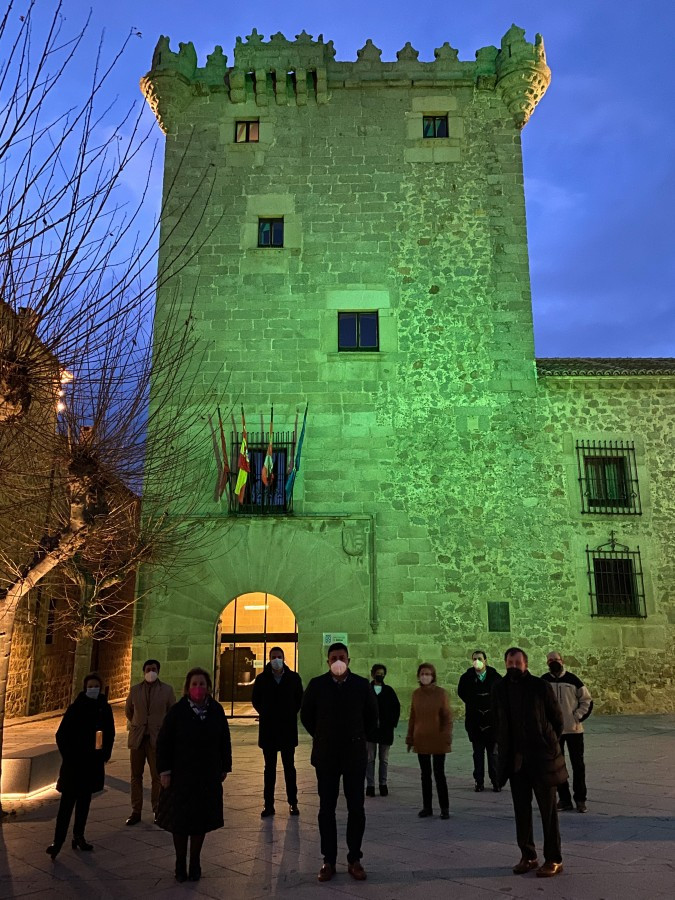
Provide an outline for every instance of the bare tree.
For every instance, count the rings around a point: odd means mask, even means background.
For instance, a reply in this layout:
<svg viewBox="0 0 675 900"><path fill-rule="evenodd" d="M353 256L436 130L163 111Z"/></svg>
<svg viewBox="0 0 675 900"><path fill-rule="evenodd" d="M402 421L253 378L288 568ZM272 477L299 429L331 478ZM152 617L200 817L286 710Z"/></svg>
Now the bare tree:
<svg viewBox="0 0 675 900"><path fill-rule="evenodd" d="M207 238L198 215L181 239L181 248L156 272L157 231L137 237L149 175L136 202L130 204L124 190L124 175L135 166L149 137L141 128L142 112L124 111L111 123L112 107L106 98L107 85L134 31L105 65L101 43L81 103L60 110L58 84L83 49L88 23L73 35L65 35L60 2L37 42L36 0L27 0L20 13L10 1L0 22L0 48L6 61L0 80L0 539L0 750L12 635L17 606L43 578L57 569L80 588L61 625L85 643L104 631L120 607L113 589L142 561L171 561L178 541L184 547L192 535L184 517L168 516L169 508L188 514L212 455L203 410L191 405L193 381L199 378L199 343L189 301L176 299L151 326L155 288L181 273ZM204 210L213 184L213 169L194 173L194 194L186 202ZM181 225L180 207L161 236L161 244ZM168 405L192 410L182 417L165 415ZM137 494L143 489L143 515L139 520ZM172 185L165 185L164 203L171 203Z"/></svg>

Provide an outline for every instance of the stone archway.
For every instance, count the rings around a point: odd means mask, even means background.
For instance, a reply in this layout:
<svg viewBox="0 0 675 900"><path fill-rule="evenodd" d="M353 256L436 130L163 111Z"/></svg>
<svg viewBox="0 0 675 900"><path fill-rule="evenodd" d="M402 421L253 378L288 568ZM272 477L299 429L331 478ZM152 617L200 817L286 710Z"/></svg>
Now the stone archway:
<svg viewBox="0 0 675 900"><path fill-rule="evenodd" d="M298 666L298 632L297 621L291 608L280 598L265 592L252 592L237 596L226 606L219 618L216 630L215 665L216 676L214 686L215 694L229 717L254 717L256 713L251 704L251 696L254 679L263 670L271 647L280 647L284 652L287 664L295 671Z"/></svg>

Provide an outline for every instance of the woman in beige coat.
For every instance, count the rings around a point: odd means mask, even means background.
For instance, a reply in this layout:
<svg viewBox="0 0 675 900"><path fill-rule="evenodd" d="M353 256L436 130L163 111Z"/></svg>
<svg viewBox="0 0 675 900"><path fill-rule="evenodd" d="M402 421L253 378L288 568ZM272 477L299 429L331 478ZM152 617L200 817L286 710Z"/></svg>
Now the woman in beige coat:
<svg viewBox="0 0 675 900"><path fill-rule="evenodd" d="M420 687L413 692L406 741L408 749L417 753L421 772L423 806L418 815L423 818L433 815L432 804L432 763L441 814L440 819L449 819L449 804L447 783L444 769L446 753L451 752L452 724L452 715L447 692L436 684L436 669L431 663L421 663L417 671L417 676Z"/></svg>

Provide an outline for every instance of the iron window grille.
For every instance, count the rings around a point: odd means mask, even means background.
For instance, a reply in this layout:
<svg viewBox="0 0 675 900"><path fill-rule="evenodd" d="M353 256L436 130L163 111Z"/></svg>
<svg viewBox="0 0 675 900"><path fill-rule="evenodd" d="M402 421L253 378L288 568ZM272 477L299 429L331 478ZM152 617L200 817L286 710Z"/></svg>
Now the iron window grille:
<svg viewBox="0 0 675 900"><path fill-rule="evenodd" d="M259 218L258 225L258 247L271 248L279 248L283 247L284 241L284 220L282 216L281 218Z"/></svg>
<svg viewBox="0 0 675 900"><path fill-rule="evenodd" d="M234 493L238 472L238 461L241 442L241 434L234 434L231 441L228 509L230 513L245 515L284 515L292 512L292 497L286 498L285 483L295 456L295 440L293 432L275 432L273 438L273 479L271 484L265 485L262 479L262 471L268 445L269 432L247 434L250 470L244 492L243 502L239 502Z"/></svg>
<svg viewBox="0 0 675 900"><path fill-rule="evenodd" d="M443 115L439 116L423 116L423 139L434 138L448 138L449 134L448 125L448 115Z"/></svg>
<svg viewBox="0 0 675 900"><path fill-rule="evenodd" d="M594 549L586 547L591 615L595 617L620 617L647 618L642 565L639 546L633 551L615 540L615 534L612 530L609 542Z"/></svg>
<svg viewBox="0 0 675 900"><path fill-rule="evenodd" d="M375 352L379 351L379 322L377 310L368 312L338 312L338 351L352 351Z"/></svg>
<svg viewBox="0 0 675 900"><path fill-rule="evenodd" d="M579 480L583 513L642 515L635 450L633 441L577 441L576 446Z"/></svg>
<svg viewBox="0 0 675 900"><path fill-rule="evenodd" d="M490 601L487 603L488 621L488 631L493 632L510 632L511 628L510 623L510 605L508 601Z"/></svg>
<svg viewBox="0 0 675 900"><path fill-rule="evenodd" d="M243 120L235 122L235 142L240 143L259 142L259 120Z"/></svg>

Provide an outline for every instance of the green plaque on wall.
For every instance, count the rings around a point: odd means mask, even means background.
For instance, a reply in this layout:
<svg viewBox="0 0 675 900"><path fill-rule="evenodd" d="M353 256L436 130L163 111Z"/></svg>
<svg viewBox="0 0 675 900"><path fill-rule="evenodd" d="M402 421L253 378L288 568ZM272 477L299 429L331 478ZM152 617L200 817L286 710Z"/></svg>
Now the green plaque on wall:
<svg viewBox="0 0 675 900"><path fill-rule="evenodd" d="M323 646L327 648L329 646L334 643L339 642L343 643L348 647L348 634L343 632L334 632L332 633L323 633Z"/></svg>

